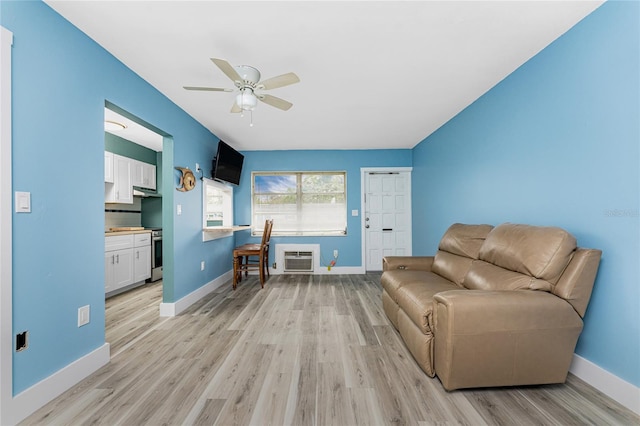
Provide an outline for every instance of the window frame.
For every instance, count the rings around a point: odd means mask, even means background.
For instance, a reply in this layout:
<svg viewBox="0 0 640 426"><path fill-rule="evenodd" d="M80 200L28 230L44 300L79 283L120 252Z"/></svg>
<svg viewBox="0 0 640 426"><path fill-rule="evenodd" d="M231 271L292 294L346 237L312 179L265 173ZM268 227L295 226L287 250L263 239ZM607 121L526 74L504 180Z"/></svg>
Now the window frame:
<svg viewBox="0 0 640 426"><path fill-rule="evenodd" d="M203 241L208 241L233 235L232 230L234 218L234 203L233 199L234 193L233 188L229 185L204 177L202 179L202 215ZM208 208L207 207L207 188L210 187L223 193L222 214L222 225L216 226L208 226L207 221Z"/></svg>
<svg viewBox="0 0 640 426"><path fill-rule="evenodd" d="M258 236L262 235L265 222L256 220L256 206L255 199L256 195L255 186L255 182L256 176L294 176L296 180L296 213L301 216L304 196L310 194L302 191L302 175L340 175L343 179L343 192L335 192L344 196L344 229L338 230L306 231L298 231L282 232L277 229L277 219L274 223L272 233L273 236L296 237L321 236L347 236L348 217L347 194L347 170L299 170L295 171L252 171L251 176L251 216L253 224L252 229L252 236Z"/></svg>

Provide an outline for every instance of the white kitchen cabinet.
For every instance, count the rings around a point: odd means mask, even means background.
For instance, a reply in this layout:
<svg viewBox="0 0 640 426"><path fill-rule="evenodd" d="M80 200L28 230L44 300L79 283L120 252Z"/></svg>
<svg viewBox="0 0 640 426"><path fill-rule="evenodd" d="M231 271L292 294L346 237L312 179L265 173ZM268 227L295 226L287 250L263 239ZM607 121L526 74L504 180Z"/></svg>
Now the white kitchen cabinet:
<svg viewBox="0 0 640 426"><path fill-rule="evenodd" d="M112 272L112 281L110 284L111 290L107 289L107 284L105 281L105 292L115 290L134 283L134 258L132 249L117 250L119 251L110 252L111 256L111 263L113 267ZM105 258L105 262L107 262L108 258Z"/></svg>
<svg viewBox="0 0 640 426"><path fill-rule="evenodd" d="M105 294L134 283L134 254L133 250L134 242L134 234L122 235L105 237Z"/></svg>
<svg viewBox="0 0 640 426"><path fill-rule="evenodd" d="M114 181L113 164L113 153L106 151L104 153L104 179L105 183L113 183Z"/></svg>
<svg viewBox="0 0 640 426"><path fill-rule="evenodd" d="M151 277L151 233L145 233L141 234L134 234L134 240L133 259L134 265L134 282L138 282L143 281Z"/></svg>
<svg viewBox="0 0 640 426"><path fill-rule="evenodd" d="M131 160L132 164L133 172L133 186L150 189L156 189L156 166L148 163L136 160Z"/></svg>
<svg viewBox="0 0 640 426"><path fill-rule="evenodd" d="M118 203L133 204L133 189L131 167L131 159L113 153L113 183L105 183L105 202L110 203Z"/></svg>
<svg viewBox="0 0 640 426"><path fill-rule="evenodd" d="M133 284L142 282L151 277L151 232L143 232L145 233L108 236L105 237L105 293L108 294Z"/></svg>

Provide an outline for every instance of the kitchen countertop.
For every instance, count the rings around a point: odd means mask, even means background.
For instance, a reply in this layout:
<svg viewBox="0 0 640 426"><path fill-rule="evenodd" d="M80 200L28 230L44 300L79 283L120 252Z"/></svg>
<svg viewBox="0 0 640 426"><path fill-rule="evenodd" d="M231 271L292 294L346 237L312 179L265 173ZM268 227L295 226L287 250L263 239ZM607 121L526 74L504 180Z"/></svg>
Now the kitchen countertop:
<svg viewBox="0 0 640 426"><path fill-rule="evenodd" d="M149 229L145 229L143 230L135 230L115 231L105 231L105 236L110 236L125 235L134 234L149 233L153 232Z"/></svg>

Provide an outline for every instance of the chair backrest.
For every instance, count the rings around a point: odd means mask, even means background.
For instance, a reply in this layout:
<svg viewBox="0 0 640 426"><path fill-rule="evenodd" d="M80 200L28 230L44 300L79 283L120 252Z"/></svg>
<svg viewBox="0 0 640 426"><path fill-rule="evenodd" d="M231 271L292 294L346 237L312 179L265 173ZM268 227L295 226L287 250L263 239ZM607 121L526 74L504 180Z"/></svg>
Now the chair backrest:
<svg viewBox="0 0 640 426"><path fill-rule="evenodd" d="M273 225L273 220L271 219L266 219L262 237L261 247L266 245L269 244L269 243L271 232Z"/></svg>

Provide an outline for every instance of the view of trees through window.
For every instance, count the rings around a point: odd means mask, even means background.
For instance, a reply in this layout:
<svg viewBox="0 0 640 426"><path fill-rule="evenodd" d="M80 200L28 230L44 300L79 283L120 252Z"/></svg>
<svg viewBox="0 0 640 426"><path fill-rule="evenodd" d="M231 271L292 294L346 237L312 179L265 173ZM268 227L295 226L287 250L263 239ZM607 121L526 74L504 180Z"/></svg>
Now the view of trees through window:
<svg viewBox="0 0 640 426"><path fill-rule="evenodd" d="M252 206L253 222L257 227L258 234L266 219L274 219L273 235L346 235L346 172L253 172L252 177Z"/></svg>

